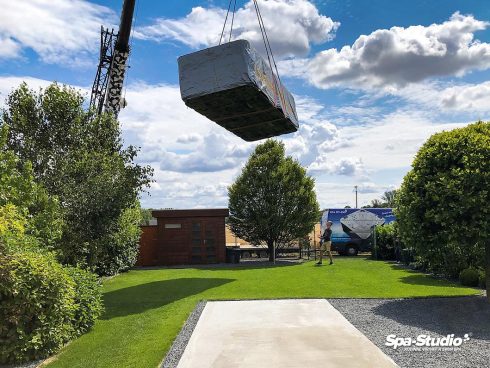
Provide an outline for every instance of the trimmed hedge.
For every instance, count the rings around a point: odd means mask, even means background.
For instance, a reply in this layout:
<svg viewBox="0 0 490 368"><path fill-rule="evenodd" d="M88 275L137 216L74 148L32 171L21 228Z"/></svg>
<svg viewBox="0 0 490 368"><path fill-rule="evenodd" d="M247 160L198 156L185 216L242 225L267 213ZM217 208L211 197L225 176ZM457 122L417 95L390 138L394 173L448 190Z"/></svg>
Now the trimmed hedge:
<svg viewBox="0 0 490 368"><path fill-rule="evenodd" d="M465 127L433 134L419 150L412 164L412 169L405 177L396 197L395 211L402 241L406 246L415 250L417 257L427 265L429 271L456 279L461 271L469 267L485 268L485 244L490 235L490 221L488 221L488 205L490 199L490 122L481 121Z"/></svg>
<svg viewBox="0 0 490 368"><path fill-rule="evenodd" d="M97 277L90 272L76 268L63 268L56 260L52 254L33 251L19 251L0 255L0 363L17 363L44 358L58 351L66 342L90 329L102 311L101 289Z"/></svg>
<svg viewBox="0 0 490 368"><path fill-rule="evenodd" d="M103 311L103 307L101 290L101 286L96 275L88 271L79 268L71 267L67 267L66 270L75 283L75 300L74 300L76 309L72 323L76 335L80 335L88 331L94 324Z"/></svg>
<svg viewBox="0 0 490 368"><path fill-rule="evenodd" d="M30 360L43 358L55 352L75 334L72 323L76 309L74 304L75 292L75 284L60 264L50 255L33 252L18 252L12 254L0 255L0 363L22 362Z"/></svg>

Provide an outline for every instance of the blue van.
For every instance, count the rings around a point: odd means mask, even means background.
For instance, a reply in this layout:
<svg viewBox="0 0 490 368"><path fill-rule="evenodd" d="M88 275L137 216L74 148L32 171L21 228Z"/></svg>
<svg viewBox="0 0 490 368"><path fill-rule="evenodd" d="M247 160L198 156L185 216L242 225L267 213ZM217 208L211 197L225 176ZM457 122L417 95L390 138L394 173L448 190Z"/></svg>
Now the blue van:
<svg viewBox="0 0 490 368"><path fill-rule="evenodd" d="M372 231L374 226L380 226L391 223L396 220L395 216L391 208L363 208L359 209L353 208L346 208L344 209L328 209L324 211L320 222L322 235L324 231L327 221L332 221L332 249L343 255L356 255L360 252L372 250Z"/></svg>

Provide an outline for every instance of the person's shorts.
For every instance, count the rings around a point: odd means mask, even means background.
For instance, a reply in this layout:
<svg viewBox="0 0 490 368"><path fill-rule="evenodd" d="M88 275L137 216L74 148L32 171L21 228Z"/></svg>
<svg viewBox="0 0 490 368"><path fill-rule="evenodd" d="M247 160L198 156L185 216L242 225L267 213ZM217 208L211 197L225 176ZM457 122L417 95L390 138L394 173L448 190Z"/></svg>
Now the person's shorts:
<svg viewBox="0 0 490 368"><path fill-rule="evenodd" d="M322 250L326 251L330 251L331 249L331 241L323 241L320 246Z"/></svg>

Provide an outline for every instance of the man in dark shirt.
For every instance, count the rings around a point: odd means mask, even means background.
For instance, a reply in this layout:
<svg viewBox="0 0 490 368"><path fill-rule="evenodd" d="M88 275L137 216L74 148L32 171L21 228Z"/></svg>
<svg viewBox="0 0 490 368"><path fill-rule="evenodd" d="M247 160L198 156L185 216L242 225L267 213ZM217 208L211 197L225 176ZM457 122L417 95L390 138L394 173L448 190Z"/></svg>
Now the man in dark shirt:
<svg viewBox="0 0 490 368"><path fill-rule="evenodd" d="M333 259L331 251L331 238L332 232L331 228L333 222L329 221L326 223L326 227L324 232L320 237L320 257L319 261L316 265L321 265L322 263L323 255L324 251L328 251L329 259L330 257L330 265L334 264L333 263Z"/></svg>

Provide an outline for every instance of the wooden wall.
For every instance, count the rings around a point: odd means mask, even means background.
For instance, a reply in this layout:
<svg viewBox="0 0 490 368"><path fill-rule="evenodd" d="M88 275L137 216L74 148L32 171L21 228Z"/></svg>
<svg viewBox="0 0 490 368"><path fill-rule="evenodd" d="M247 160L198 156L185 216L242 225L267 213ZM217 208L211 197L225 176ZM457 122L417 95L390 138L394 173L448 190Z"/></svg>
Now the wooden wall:
<svg viewBox="0 0 490 368"><path fill-rule="evenodd" d="M158 265L158 260L157 247L158 243L157 234L157 226L141 226L142 233L141 233L138 259L136 263L137 266L153 266Z"/></svg>
<svg viewBox="0 0 490 368"><path fill-rule="evenodd" d="M226 261L225 216L215 210L210 210L210 215L202 210L163 210L154 212L154 216L157 215L157 226L141 226L142 232L140 243L140 252L136 266L150 266L169 265L222 263Z"/></svg>

